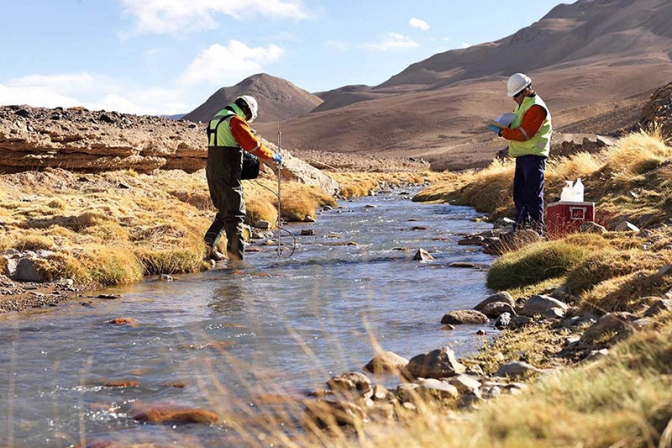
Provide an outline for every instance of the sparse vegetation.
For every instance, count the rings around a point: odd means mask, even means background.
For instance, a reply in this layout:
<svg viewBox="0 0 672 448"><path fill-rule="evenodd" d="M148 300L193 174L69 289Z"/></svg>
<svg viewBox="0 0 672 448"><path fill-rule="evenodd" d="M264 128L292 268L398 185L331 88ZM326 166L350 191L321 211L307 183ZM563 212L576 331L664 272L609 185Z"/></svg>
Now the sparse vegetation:
<svg viewBox="0 0 672 448"><path fill-rule="evenodd" d="M663 447L672 444L672 369L672 315L669 311L652 319L649 326L624 339L607 333L595 341L596 347L610 347L610 354L599 361L575 365L572 356L563 352L568 330L546 322L503 333L465 363L478 366L491 375L503 362L523 360L541 369L558 369L533 381L523 395L499 397L469 411L456 409L456 401L431 402L419 405L416 411L395 409L399 424L357 426L354 434L333 426L291 441L281 432L276 437L288 446L352 446L355 432L358 446L463 446L486 447L601 446ZM549 163L547 174L547 201L559 193L565 179L583 178L587 198L596 202L600 223L611 229L625 218L645 228L644 232L609 232L605 234L573 234L557 240L537 242L501 257L487 274L490 287L508 291L518 299L564 286L577 313L627 311L641 316L654 299L672 290L672 275L658 271L672 262L672 240L668 225L672 216L671 170L669 161L672 151L658 134L635 133L622 139L613 149L597 155L581 154ZM9 230L0 235L0 248L56 251L41 268L51 277L65 275L78 281L108 284L136 281L146 274L184 272L202 269L203 250L201 235L212 215L203 176L173 172L148 176L117 172L92 176L84 187L72 177L59 193L60 203L50 197L49 172L24 174L20 181L0 190L0 215ZM511 215L512 162L495 162L485 170L437 174L333 174L344 187L343 196L366 195L378 185L436 182L414 198L425 202L446 200L473 205L495 217ZM283 185L283 218L300 220L313 215L317 207L333 204L333 199L302 184ZM262 185L274 191L271 181L262 181L245 186L249 218L277 222L277 198ZM122 179L131 189L114 188Z"/></svg>

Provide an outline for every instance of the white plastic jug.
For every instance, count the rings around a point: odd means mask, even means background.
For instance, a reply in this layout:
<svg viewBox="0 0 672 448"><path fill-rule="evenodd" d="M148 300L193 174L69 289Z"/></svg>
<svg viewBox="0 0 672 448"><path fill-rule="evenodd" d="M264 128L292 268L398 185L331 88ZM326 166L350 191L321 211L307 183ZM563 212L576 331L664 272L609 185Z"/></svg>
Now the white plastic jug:
<svg viewBox="0 0 672 448"><path fill-rule="evenodd" d="M580 177L578 178L573 187L573 201L576 202L583 202L584 200L584 187Z"/></svg>
<svg viewBox="0 0 672 448"><path fill-rule="evenodd" d="M573 202L574 200L574 190L572 181L566 181L566 185L562 190L560 201L563 202Z"/></svg>

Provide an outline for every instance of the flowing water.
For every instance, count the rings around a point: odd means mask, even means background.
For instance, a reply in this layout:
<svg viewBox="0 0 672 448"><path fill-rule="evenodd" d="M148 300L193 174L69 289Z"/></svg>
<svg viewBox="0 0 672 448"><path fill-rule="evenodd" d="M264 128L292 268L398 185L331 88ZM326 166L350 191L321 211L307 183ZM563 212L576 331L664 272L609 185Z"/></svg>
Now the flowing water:
<svg viewBox="0 0 672 448"><path fill-rule="evenodd" d="M440 320L447 311L470 308L491 293L485 286L486 270L493 258L472 247L457 245L461 235L490 229L490 224L472 222L477 212L464 206L416 204L398 191L341 203L342 208L322 213L316 223L286 226L296 237L296 249L291 258L278 258L275 246L253 245L242 266L179 277L175 282L154 280L102 292L122 295L116 300L97 299L97 293L61 306L0 320L0 446L77 446L96 441L116 441L121 446L142 441L177 446L240 446L264 444L264 438L248 439L256 431L240 429L268 425L267 407L279 406L284 397L304 397L307 390L324 390L327 378L348 371L359 371L375 355L375 345L408 358L449 344L459 357L475 351L484 342L476 333L480 326L461 326L451 331L442 328ZM220 417L216 424L142 424L131 418L129 409L136 405L158 403L210 409ZM419 247L428 250L436 259L430 262L412 261ZM107 323L113 318L131 318L136 322L125 326ZM284 235L283 256L288 257L293 238ZM453 262L472 263L482 268L450 268ZM296 415L277 424L287 431ZM395 377L375 380L394 387ZM314 235L299 236L303 229L314 229Z"/></svg>

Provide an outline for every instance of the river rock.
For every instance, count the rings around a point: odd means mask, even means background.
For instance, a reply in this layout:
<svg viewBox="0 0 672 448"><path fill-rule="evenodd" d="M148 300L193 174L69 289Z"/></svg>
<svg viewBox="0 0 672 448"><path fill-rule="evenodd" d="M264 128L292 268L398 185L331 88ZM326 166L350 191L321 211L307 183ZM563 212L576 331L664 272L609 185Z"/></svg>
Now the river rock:
<svg viewBox="0 0 672 448"><path fill-rule="evenodd" d="M368 422L368 418L366 410L364 407L352 402L342 401L312 400L305 401L305 418L315 425L321 428L335 428L339 426L352 426L359 429L364 423Z"/></svg>
<svg viewBox="0 0 672 448"><path fill-rule="evenodd" d="M442 324L449 324L453 325L466 324L480 324L487 323L489 320L487 316L479 311L473 310L459 310L455 311L452 311L444 315L441 321Z"/></svg>
<svg viewBox="0 0 672 448"><path fill-rule="evenodd" d="M523 378L530 375L534 373L540 373L544 371L537 368L527 363L523 362L510 362L503 365L501 365L495 374L495 376L502 377L508 377L513 379L518 378Z"/></svg>
<svg viewBox="0 0 672 448"><path fill-rule="evenodd" d="M364 370L377 375L381 374L399 372L409 363L408 359L402 357L390 351L386 351L378 354L364 367Z"/></svg>
<svg viewBox="0 0 672 448"><path fill-rule="evenodd" d="M132 407L128 413L133 419L140 422L155 423L169 423L173 424L178 423L197 423L210 424L218 421L218 416L213 412L203 409L185 407L168 404L137 404Z"/></svg>
<svg viewBox="0 0 672 448"><path fill-rule="evenodd" d="M106 323L112 325L117 325L119 326L124 325L131 326L133 327L137 325L137 321L132 318L122 317L120 318L115 318L107 321Z"/></svg>
<svg viewBox="0 0 672 448"><path fill-rule="evenodd" d="M461 394L476 393L481 387L481 383L475 378L469 375L462 374L448 380L449 384L454 386Z"/></svg>
<svg viewBox="0 0 672 448"><path fill-rule="evenodd" d="M618 232L639 232L640 230L638 227L631 223L627 221L624 221L615 226L614 230Z"/></svg>
<svg viewBox="0 0 672 448"><path fill-rule="evenodd" d="M364 374L357 372L348 372L331 378L327 381L327 385L331 390L345 392L358 392L362 393L367 392L372 388L371 380Z"/></svg>
<svg viewBox="0 0 672 448"><path fill-rule="evenodd" d="M488 305L492 303L504 303L508 304L513 308L515 308L516 304L511 294L505 291L502 291L497 293L490 296L475 306L474 309L478 311L482 311Z"/></svg>
<svg viewBox="0 0 672 448"><path fill-rule="evenodd" d="M615 333L617 335L627 331L627 330L632 327L631 323L638 319L635 315L625 312L618 312L614 313L609 313L601 317L583 333L580 342L581 345L591 345L607 334L611 334Z"/></svg>
<svg viewBox="0 0 672 448"><path fill-rule="evenodd" d="M466 367L462 364L458 362L453 351L449 347L445 346L440 349L431 351L425 354L421 354L414 357L410 360L405 370L411 377L418 378L434 378L438 379L450 377L465 373Z"/></svg>
<svg viewBox="0 0 672 448"><path fill-rule="evenodd" d="M519 314L530 317L537 315L543 315L552 308L559 308L565 311L570 307L568 305L552 297L545 295L533 295L525 303Z"/></svg>
<svg viewBox="0 0 672 448"><path fill-rule="evenodd" d="M511 315L516 315L515 307L511 306L509 303L499 302L495 302L488 304L480 310L482 313L491 318L496 318L505 313L509 313Z"/></svg>
<svg viewBox="0 0 672 448"><path fill-rule="evenodd" d="M421 248L416 253L413 259L413 260L418 261L430 261L434 260L434 257L425 250Z"/></svg>
<svg viewBox="0 0 672 448"><path fill-rule="evenodd" d="M644 317L654 317L664 312L672 310L672 299L668 299L656 298L646 312L645 311Z"/></svg>
<svg viewBox="0 0 672 448"><path fill-rule="evenodd" d="M446 382L431 378L429 379L424 379L419 382L420 387L415 391L421 394L424 398L453 399L459 397L459 389L455 386Z"/></svg>
<svg viewBox="0 0 672 448"><path fill-rule="evenodd" d="M31 282L37 282L41 283L46 281L46 278L40 270L38 266L35 258L23 258L19 260L13 273L11 273L11 278L16 281Z"/></svg>
<svg viewBox="0 0 672 448"><path fill-rule="evenodd" d="M590 233L603 234L607 232L606 228L592 221L586 221L580 225L578 229L580 233Z"/></svg>
<svg viewBox="0 0 672 448"><path fill-rule="evenodd" d="M504 329L509 327L511 323L511 314L507 312L502 314L495 320L494 324L495 328L500 329Z"/></svg>

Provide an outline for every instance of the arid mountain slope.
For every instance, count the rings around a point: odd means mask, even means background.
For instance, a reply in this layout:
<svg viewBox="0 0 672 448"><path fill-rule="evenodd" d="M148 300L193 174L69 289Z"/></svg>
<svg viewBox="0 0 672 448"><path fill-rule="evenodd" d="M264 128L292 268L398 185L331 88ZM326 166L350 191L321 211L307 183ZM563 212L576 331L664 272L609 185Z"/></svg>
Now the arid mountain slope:
<svg viewBox="0 0 672 448"><path fill-rule="evenodd" d="M196 122L207 122L218 112L237 97L241 95L253 95L259 104L259 111L258 122L275 122L300 116L307 113L323 102L321 99L283 79L264 74L257 74L245 79L233 87L225 87L218 90L203 104L182 118Z"/></svg>
<svg viewBox="0 0 672 448"><path fill-rule="evenodd" d="M538 22L498 41L439 54L411 66L378 87L344 88L320 94L325 102L311 114L282 122L284 146L293 149L414 156L430 160L435 167L460 168L485 164L505 143L483 128L481 121L512 109L514 104L506 95L506 79L512 73L523 70L533 78L535 87L551 108L557 133L554 140L561 142L563 129L574 134L589 133L613 134L623 128L626 118L642 107L653 90L672 80L672 26L672 3L668 0L580 0L573 4L557 6ZM261 125L256 128L263 133L272 132L271 126Z"/></svg>

